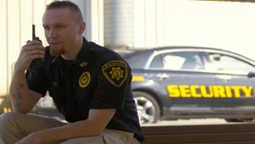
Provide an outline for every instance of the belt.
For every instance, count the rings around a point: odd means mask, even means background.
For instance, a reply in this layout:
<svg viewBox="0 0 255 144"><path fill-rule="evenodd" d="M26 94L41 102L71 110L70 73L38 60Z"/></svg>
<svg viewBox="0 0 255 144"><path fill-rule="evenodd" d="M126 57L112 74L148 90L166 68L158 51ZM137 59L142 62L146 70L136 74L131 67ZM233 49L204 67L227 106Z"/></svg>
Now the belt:
<svg viewBox="0 0 255 144"><path fill-rule="evenodd" d="M144 138L139 135L135 133L134 132L134 136L140 144L141 143L144 141Z"/></svg>

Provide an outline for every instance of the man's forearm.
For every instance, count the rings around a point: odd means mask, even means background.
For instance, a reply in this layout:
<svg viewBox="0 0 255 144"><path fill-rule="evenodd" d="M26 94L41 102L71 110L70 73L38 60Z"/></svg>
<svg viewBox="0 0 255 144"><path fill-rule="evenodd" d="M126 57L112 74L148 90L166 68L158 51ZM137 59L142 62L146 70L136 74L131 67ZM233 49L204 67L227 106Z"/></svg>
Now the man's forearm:
<svg viewBox="0 0 255 144"><path fill-rule="evenodd" d="M95 123L91 121L87 120L83 121L82 121L69 124L68 125L55 128L49 129L42 131L38 132L37 138L39 136L41 144L42 143L48 143L57 142L59 143L72 138L83 137L87 137L100 135L100 133Z"/></svg>
<svg viewBox="0 0 255 144"><path fill-rule="evenodd" d="M39 138L39 143L48 143L59 142L67 140L72 138L83 137L87 137L96 136L100 135L102 131L107 125L114 115L116 111L116 109L92 109L89 111L89 115L88 119L81 121L69 124L61 127L49 129L35 133L35 137Z"/></svg>
<svg viewBox="0 0 255 144"><path fill-rule="evenodd" d="M10 87L10 89L9 91L12 104L14 111L20 112L22 113L26 113L30 111L32 103L32 99L30 95L29 96L29 91L25 77L25 76L24 72L14 72L14 73Z"/></svg>

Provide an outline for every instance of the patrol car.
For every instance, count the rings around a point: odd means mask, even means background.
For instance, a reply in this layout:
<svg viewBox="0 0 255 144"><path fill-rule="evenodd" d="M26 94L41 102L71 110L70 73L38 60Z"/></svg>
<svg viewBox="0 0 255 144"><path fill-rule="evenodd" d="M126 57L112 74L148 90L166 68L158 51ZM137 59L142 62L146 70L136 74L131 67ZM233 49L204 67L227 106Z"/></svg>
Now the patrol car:
<svg viewBox="0 0 255 144"><path fill-rule="evenodd" d="M132 86L134 98L137 105L137 109L141 123L155 123L159 120L174 120L181 119L204 118L222 118L229 122L236 122L249 121L253 120L255 113L255 78L251 77L255 75L255 61L234 52L214 48L198 47L190 47L181 46L177 47L165 47L142 50L116 50L127 62L132 67ZM35 112L40 114L53 116L57 115L52 100L46 97L40 100L38 104L35 108Z"/></svg>

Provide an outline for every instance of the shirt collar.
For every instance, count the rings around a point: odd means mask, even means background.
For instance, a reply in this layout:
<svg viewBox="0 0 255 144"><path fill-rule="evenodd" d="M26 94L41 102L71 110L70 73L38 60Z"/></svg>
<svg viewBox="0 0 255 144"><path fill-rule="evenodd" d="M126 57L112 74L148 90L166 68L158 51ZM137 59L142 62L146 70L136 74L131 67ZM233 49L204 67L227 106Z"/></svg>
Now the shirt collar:
<svg viewBox="0 0 255 144"><path fill-rule="evenodd" d="M76 65L81 66L79 67L83 67L88 64L87 62L88 58L89 54L88 56L89 43L83 36L83 44L75 59L73 63ZM63 58L60 56L56 56L56 58L55 56L51 62L52 63L58 63L59 66L61 66L63 61Z"/></svg>
<svg viewBox="0 0 255 144"><path fill-rule="evenodd" d="M89 56L88 51L90 47L89 44L89 43L83 36L83 43L82 47L76 57L76 58L73 63L81 67L85 66L83 65L85 64L86 66L87 61Z"/></svg>

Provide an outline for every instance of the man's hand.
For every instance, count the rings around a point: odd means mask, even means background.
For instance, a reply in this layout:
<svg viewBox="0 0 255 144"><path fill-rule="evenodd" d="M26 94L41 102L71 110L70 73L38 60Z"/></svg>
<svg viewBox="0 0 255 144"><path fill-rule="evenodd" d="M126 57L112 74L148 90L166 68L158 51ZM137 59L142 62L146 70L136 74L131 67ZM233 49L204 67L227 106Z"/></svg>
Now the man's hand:
<svg viewBox="0 0 255 144"><path fill-rule="evenodd" d="M15 69L17 69L19 71L24 71L28 69L33 59L42 58L44 58L45 52L45 48L43 47L41 42L37 40L35 40L27 42L27 44L23 46L20 53L17 61L15 65Z"/></svg>
<svg viewBox="0 0 255 144"><path fill-rule="evenodd" d="M36 132L34 133L33 133L27 136L21 140L15 143L16 144L41 144L40 139L40 132Z"/></svg>

